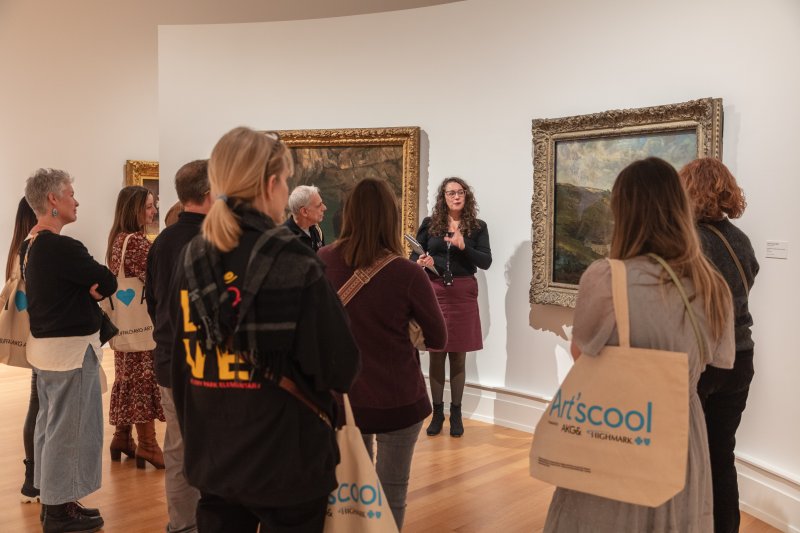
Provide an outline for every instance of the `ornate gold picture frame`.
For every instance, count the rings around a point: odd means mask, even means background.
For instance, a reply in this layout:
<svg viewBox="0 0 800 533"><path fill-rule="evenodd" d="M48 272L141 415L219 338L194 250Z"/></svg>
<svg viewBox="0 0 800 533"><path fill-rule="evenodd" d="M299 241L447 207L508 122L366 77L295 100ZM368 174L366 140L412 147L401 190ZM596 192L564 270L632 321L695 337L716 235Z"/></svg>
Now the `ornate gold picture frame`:
<svg viewBox="0 0 800 533"><path fill-rule="evenodd" d="M358 181L368 177L386 180L397 196L401 214L402 232L417 235L420 163L420 127L398 127L391 128L284 130L278 132L281 138L291 150L295 165L295 172L289 183L291 189L298 185L314 185L320 188L322 198L328 209L321 225L326 243L330 244L338 237L344 200Z"/></svg>
<svg viewBox="0 0 800 533"><path fill-rule="evenodd" d="M159 192L159 163L155 161L127 160L125 169L126 181L126 186L133 185L145 186L153 195L156 202L156 213L153 223L149 224L146 231L150 239L153 240L160 230L159 223L159 212L158 208Z"/></svg>
<svg viewBox="0 0 800 533"><path fill-rule="evenodd" d="M697 157L722 157L722 99L707 98L682 103L552 119L535 119L532 125L534 153L534 191L531 210L532 221L533 275L530 292L531 303L574 307L580 276L592 261L606 256L609 250L613 224L609 202L611 189L618 173L632 161L652 156L661 157L678 169Z"/></svg>

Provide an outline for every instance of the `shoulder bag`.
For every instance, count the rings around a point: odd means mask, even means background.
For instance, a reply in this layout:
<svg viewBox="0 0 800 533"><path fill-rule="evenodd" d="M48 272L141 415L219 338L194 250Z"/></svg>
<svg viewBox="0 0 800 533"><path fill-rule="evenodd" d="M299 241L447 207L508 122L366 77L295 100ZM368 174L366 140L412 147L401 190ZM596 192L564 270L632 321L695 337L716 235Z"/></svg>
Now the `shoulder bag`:
<svg viewBox="0 0 800 533"><path fill-rule="evenodd" d="M153 336L153 326L152 321L147 311L144 289L144 283L136 277L126 277L124 271L124 260L128 241L133 234L129 234L124 240L121 253L119 269L117 274L118 288L114 294L100 302L101 308L108 316L113 324L118 328L119 332L109 340L109 344L112 349L119 352L137 352L153 350L156 346Z"/></svg>
<svg viewBox="0 0 800 533"><path fill-rule="evenodd" d="M26 351L27 341L30 331L27 296L25 282L22 278L19 263L14 268L11 278L7 281L0 294L0 363L23 368L31 368L26 357ZM25 256L23 268L27 263L27 253L36 238L35 234L29 241Z"/></svg>
<svg viewBox="0 0 800 533"><path fill-rule="evenodd" d="M360 430L355 424L353 414L348 395L343 393L345 416L345 424L337 431L336 438L340 453L340 461L336 468L336 475L339 485L329 496L324 528L324 533L397 533L397 527L387 499L365 446Z"/></svg>
<svg viewBox="0 0 800 533"><path fill-rule="evenodd" d="M577 360L537 424L530 455L530 473L534 477L558 486L623 502L652 507L660 506L684 488L687 463L689 406L688 353L631 347L625 264L618 260L609 260L611 267L613 304L620 346L605 346L596 357L583 355ZM654 254L648 254L666 269L680 293L702 353L706 351L706 345L693 311L680 281L666 262Z"/></svg>
<svg viewBox="0 0 800 533"><path fill-rule="evenodd" d="M374 264L367 268L356 269L353 274L344 285L341 286L337 293L344 306L376 275L387 265L396 259L400 259L402 257L390 254L378 260ZM409 321L409 336L414 347L421 351L426 351L424 335L421 328L416 320L412 318Z"/></svg>

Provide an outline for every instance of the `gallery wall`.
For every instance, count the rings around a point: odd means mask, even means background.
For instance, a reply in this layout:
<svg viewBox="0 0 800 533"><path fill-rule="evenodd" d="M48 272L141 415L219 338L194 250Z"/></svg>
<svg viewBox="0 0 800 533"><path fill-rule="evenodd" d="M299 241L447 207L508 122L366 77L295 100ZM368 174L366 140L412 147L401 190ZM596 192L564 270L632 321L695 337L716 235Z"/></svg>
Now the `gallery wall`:
<svg viewBox="0 0 800 533"><path fill-rule="evenodd" d="M619 0L599 3L588 0L469 0L462 2L407 11L320 20L209 26L161 26L158 38L159 78L159 156L164 174L172 174L184 161L208 155L218 137L233 126L246 125L261 129L346 128L420 126L424 132L420 216L428 215L439 180L448 175L460 175L474 187L483 219L488 222L494 259L491 269L478 275L485 350L468 356L468 382L473 383L463 404L473 416L516 427L531 428L557 384L556 346L567 347L554 326L572 319L570 311L527 303L531 272L532 120L672 103L703 97L724 98L724 159L747 193L748 211L737 224L750 236L762 267L751 296L756 346L756 376L738 440L744 509L780 527L800 529L800 432L794 407L800 358L793 356L800 286L796 248L800 232L791 215L800 192L792 153L799 143L800 71L794 65L800 51L800 4L793 0L772 0L758 5L744 0L678 0L669 4ZM790 241L789 260L765 259L766 240Z"/></svg>

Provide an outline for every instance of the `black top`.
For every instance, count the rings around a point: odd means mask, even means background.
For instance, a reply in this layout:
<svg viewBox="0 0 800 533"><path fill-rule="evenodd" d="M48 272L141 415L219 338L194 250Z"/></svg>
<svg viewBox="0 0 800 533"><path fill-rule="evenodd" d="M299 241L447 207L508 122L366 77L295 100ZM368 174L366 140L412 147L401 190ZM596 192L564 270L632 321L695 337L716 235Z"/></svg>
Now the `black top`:
<svg viewBox="0 0 800 533"><path fill-rule="evenodd" d="M293 233L299 237L302 242L311 248L315 252L325 245L324 238L321 231L317 225L310 226L308 234L299 227L291 215L290 215L284 223L285 226L290 229Z"/></svg>
<svg viewBox="0 0 800 533"><path fill-rule="evenodd" d="M41 230L31 246L27 264L22 271L26 284L31 333L38 338L68 337L89 335L100 330L101 311L89 292L90 286L98 283L97 291L106 298L117 290L117 279L107 267L95 261L83 244L79 240ZM30 241L25 241L20 250L20 264L25 265L24 258Z"/></svg>
<svg viewBox="0 0 800 533"><path fill-rule="evenodd" d="M705 255L724 277L730 288L733 297L734 315L734 324L736 351L752 350L754 346L751 333L751 328L753 321L749 311L747 294L738 269L721 239L711 230L700 224L698 228ZM724 235L733 249L742 265L750 289L759 270L759 266L749 238L726 218L720 221L707 221L703 222L714 226Z"/></svg>
<svg viewBox="0 0 800 533"><path fill-rule="evenodd" d="M155 373L158 384L164 387L171 387L171 356L177 317L169 313L168 293L172 276L178 266L177 264L183 247L198 234L205 214L185 212L180 213L176 223L164 229L158 236L149 250L147 261L145 291L148 312L154 324L153 336L157 346L153 352Z"/></svg>
<svg viewBox="0 0 800 533"><path fill-rule="evenodd" d="M491 266L492 260L487 224L483 220L478 220L479 228L473 231L471 235L463 234L465 246L464 251L452 245L450 251L450 269L454 276L470 276L475 274L478 268L485 270ZM425 251L433 258L436 269L442 274L446 270L447 254L447 244L444 240L444 236L430 236L428 232L431 222L431 217L425 217L417 233L417 240ZM410 259L416 261L420 256L412 252Z"/></svg>
<svg viewBox="0 0 800 533"><path fill-rule="evenodd" d="M184 468L188 482L199 489L247 506L282 506L298 504L329 494L336 486L335 468L339 458L335 434L311 409L273 382L251 373L252 366L229 352L207 357L203 353L197 330L190 320L189 304L180 307L178 298L169 296L178 322L172 361L172 384L176 410L184 439ZM324 276L319 276L285 297L298 297L301 311L296 324L296 332L284 371L313 402L335 420L336 408L330 390L348 391L359 368L359 353L349 329L349 322L339 299ZM238 248L221 256L222 275L234 311L240 300L252 251L261 233L245 227ZM266 280L280 279L281 271L303 261L320 261L306 249L286 251L287 247L275 257L275 265ZM279 303L259 292L253 304L259 317L269 317ZM172 280L170 295L184 293L188 286L184 268L178 268ZM269 351L269 345L256 349ZM179 297L188 302L188 295Z"/></svg>

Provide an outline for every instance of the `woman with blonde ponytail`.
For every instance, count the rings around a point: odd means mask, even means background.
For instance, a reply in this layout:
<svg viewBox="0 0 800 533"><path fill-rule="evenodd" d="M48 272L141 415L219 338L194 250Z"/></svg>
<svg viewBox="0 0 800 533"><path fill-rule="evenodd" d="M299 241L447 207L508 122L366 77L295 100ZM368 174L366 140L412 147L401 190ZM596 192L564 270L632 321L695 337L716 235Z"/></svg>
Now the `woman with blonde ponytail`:
<svg viewBox="0 0 800 533"><path fill-rule="evenodd" d="M688 353L689 373L689 429L686 483L682 491L660 506L653 508L625 503L557 487L552 499L545 526L545 532L590 530L600 532L636 531L701 533L713 531L711 476L704 416L697 392L697 382L707 365L730 369L734 358L734 342L730 292L724 280L704 257L695 229L692 208L675 169L658 157L632 162L617 177L611 193L611 207L615 222L610 257L624 261L627 274L631 346ZM604 346L619 344L612 302L610 266L606 260L597 260L581 277L574 317L572 357L596 357ZM660 263L647 254L657 254L673 269L687 293L706 345L702 352L678 289Z"/></svg>
<svg viewBox="0 0 800 533"><path fill-rule="evenodd" d="M328 495L337 485L334 473L339 456L334 434L336 407L330 391L347 392L359 368L359 355L342 306L323 274L323 266L312 251L281 224L288 198L287 180L293 170L291 155L276 133L261 133L240 126L225 134L214 147L209 162L209 180L216 199L204 221L201 234L187 245L173 283L179 292L175 312L183 314L183 327L176 339L172 370L173 392L185 444L185 471L188 482L202 492L197 509L197 527L204 532L242 531L322 531Z"/></svg>

